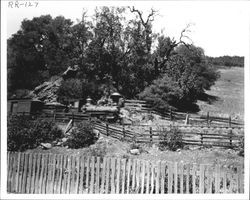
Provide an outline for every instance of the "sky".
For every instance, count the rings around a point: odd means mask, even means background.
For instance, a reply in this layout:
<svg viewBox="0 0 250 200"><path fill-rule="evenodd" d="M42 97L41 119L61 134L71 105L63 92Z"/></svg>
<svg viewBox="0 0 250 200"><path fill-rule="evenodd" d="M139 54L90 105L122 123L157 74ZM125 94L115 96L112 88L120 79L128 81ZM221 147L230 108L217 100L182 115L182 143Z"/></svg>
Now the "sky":
<svg viewBox="0 0 250 200"><path fill-rule="evenodd" d="M219 56L228 55L232 56L234 55L243 56L245 55L248 42L249 30L249 6L248 2L240 1L241 2L231 1L208 2L190 1L145 1L147 2L139 1L119 1L118 3L114 1L109 2L103 1L19 1L19 3L30 2L34 3L32 7L25 7L25 5L19 5L19 8L12 6L8 6L11 1L9 1L7 7L7 38L8 38L19 30L21 23L24 18L31 19L42 15L49 14L53 17L60 15L62 15L66 18L70 18L74 22L81 17L83 8L88 10L88 14L90 17L96 6L134 6L143 11L144 16L145 18L152 8L158 11L158 13L153 24L153 31L159 33L161 32L166 35L178 39L182 30L189 24L191 24L188 35L191 38L194 45L201 47L205 50L206 55L215 57ZM126 16L130 17L130 13Z"/></svg>

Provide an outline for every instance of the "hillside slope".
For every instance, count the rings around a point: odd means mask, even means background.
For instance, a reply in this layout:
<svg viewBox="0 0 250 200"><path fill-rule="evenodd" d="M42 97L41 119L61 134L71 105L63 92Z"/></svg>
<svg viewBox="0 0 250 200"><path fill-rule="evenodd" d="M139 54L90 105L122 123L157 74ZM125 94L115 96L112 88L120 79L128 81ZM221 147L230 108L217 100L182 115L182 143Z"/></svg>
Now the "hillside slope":
<svg viewBox="0 0 250 200"><path fill-rule="evenodd" d="M243 119L244 117L244 68L236 67L231 67L233 68L221 69L219 70L221 74L220 80L216 81L215 85L211 87L211 90L207 91L206 92L211 100L210 102L208 101L198 101L198 104L200 108L201 112L210 112L218 114L223 113L232 115L234 118Z"/></svg>

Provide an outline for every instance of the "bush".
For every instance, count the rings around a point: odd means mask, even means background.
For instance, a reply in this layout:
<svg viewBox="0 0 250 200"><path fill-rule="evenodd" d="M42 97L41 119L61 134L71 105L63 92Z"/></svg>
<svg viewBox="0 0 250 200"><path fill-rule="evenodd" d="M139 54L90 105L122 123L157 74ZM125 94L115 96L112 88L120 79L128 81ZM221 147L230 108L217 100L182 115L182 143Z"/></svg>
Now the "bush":
<svg viewBox="0 0 250 200"><path fill-rule="evenodd" d="M160 135L161 140L162 140L159 145L160 149L162 150L166 149L166 148L170 150L175 151L178 149L179 149L183 148L184 144L183 142L183 138L182 134L178 128L173 126L173 127L170 128L170 131L166 131L166 129L163 133L161 137Z"/></svg>
<svg viewBox="0 0 250 200"><path fill-rule="evenodd" d="M68 140L67 141L67 145L71 148L79 148L86 147L94 143L96 139L97 139L95 134L93 132L93 128L90 122L82 122L78 124L77 123L77 127L73 129L71 134Z"/></svg>
<svg viewBox="0 0 250 200"><path fill-rule="evenodd" d="M90 149L90 155L96 157L104 157L107 153L107 144L105 143L99 143L95 145L94 146L94 147Z"/></svg>
<svg viewBox="0 0 250 200"><path fill-rule="evenodd" d="M148 102L155 109L164 112L164 111L168 111L170 107L170 105L173 105L181 99L182 93L182 91L177 82L176 82L170 77L166 75L162 78L160 78L156 80L148 87L141 93L139 94L139 98L144 100Z"/></svg>
<svg viewBox="0 0 250 200"><path fill-rule="evenodd" d="M55 123L49 120L31 120L30 117L26 116L10 116L9 118L8 116L7 135L8 133L7 141L8 151L23 151L27 149L31 149L37 147L40 143L45 142L51 142L56 139L62 137L62 132L55 124Z"/></svg>

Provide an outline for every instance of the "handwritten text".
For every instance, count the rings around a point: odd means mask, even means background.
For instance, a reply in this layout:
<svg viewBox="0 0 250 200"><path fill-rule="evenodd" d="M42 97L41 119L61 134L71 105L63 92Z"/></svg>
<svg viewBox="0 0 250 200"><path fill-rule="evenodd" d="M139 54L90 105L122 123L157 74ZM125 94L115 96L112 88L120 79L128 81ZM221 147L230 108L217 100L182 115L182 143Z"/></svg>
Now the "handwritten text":
<svg viewBox="0 0 250 200"><path fill-rule="evenodd" d="M36 8L38 6L39 2L37 1L19 1L15 0L17 1L9 1L8 4L8 8Z"/></svg>

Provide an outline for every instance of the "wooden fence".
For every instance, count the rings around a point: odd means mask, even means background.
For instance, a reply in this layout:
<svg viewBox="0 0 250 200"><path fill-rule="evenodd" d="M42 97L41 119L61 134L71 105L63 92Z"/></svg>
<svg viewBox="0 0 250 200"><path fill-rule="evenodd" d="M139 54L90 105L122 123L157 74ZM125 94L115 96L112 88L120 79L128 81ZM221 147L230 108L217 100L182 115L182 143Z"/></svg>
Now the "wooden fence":
<svg viewBox="0 0 250 200"><path fill-rule="evenodd" d="M162 118L167 119L173 121L183 120L187 124L198 125L196 124L202 125L206 124L208 126L223 126L227 125L229 127L236 127L240 126L240 127L244 126L244 122L241 120L232 120L231 116L225 117L217 116L208 112L204 115L195 114L191 114L180 112L176 112L171 109L170 108L168 112L162 112L159 110L153 109L146 101L138 100L125 100L125 107L134 110L145 112L149 112L149 113L161 115Z"/></svg>
<svg viewBox="0 0 250 200"><path fill-rule="evenodd" d="M239 147L242 141L243 136L239 135L234 135L231 130L228 134L209 133L205 132L198 132L177 130L182 137L182 142L187 145L211 146L223 147L228 148L232 148ZM170 134L170 130L153 130L150 126L149 130L145 130L145 132L139 136L136 137L136 141L139 143L158 143L168 141L168 134Z"/></svg>
<svg viewBox="0 0 250 200"><path fill-rule="evenodd" d="M244 134L237 135L231 130L237 129L243 132L243 127L233 127L229 129L228 127L217 127L177 125L178 126L174 126L179 129L183 137L183 143L189 145L213 146L226 147L235 148L233 147L238 147L244 136ZM144 126L143 135L138 131L133 130L128 126L124 126L112 125L108 123L104 123L100 121L92 121L95 128L105 135L110 136L117 139L129 141L135 141L139 143L155 143L164 142L164 137L169 129L170 126L161 126L164 130L155 129L150 126ZM29 116L40 119L46 118L52 119L58 122L65 123L69 123L65 131L66 133L69 129L68 126L73 127L75 123L79 122L93 119L88 115L84 114L64 113L54 113L48 114L43 113L36 116ZM208 133L206 129L220 129L224 133ZM195 131L191 129L191 127L205 129L202 131Z"/></svg>
<svg viewBox="0 0 250 200"><path fill-rule="evenodd" d="M73 120L73 122L78 122L90 120L92 119L90 115L82 113L74 113L56 112L44 112L38 113L20 112L22 113L9 114L12 115L23 115L29 117L33 119L50 119L60 123L67 123L71 120Z"/></svg>
<svg viewBox="0 0 250 200"><path fill-rule="evenodd" d="M129 194L136 193L147 194L184 193L244 193L244 173L243 166L235 166L231 167L218 165L196 164L175 163L164 161L152 162L134 159L125 159L110 157L90 157L54 154L24 153L8 152L7 161L8 172L7 175L7 192L12 193L43 194L61 194L106 193Z"/></svg>
<svg viewBox="0 0 250 200"><path fill-rule="evenodd" d="M129 128L125 126L120 126L120 127L108 124L109 123L98 122L93 123L95 129L99 130L103 134L117 139L129 141L134 141L140 143L158 143L166 141L167 136L170 130L170 126L166 127L166 126L161 129L154 129L150 126L143 130L143 133L139 133L139 131L129 130ZM202 131L198 132L191 129L180 129L177 127L181 134L183 143L187 145L213 146L223 147L228 148L234 148L239 146L242 141L244 134L237 135L233 133L232 129L227 130L222 133L209 133L206 131Z"/></svg>

